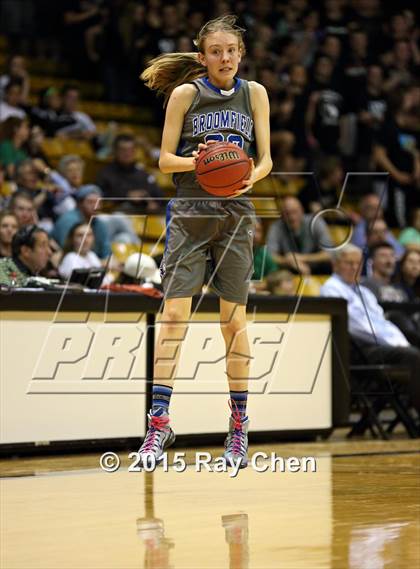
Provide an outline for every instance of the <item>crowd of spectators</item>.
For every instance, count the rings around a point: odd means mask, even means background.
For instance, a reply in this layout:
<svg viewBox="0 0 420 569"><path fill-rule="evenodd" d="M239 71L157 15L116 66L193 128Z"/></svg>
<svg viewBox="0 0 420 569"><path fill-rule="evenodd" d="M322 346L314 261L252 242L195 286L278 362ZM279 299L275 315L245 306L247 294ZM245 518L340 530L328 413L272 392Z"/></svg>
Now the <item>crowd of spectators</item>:
<svg viewBox="0 0 420 569"><path fill-rule="evenodd" d="M405 1L396 6L377 0L293 0L286 2L264 0L256 5L218 1L211 7L203 3L120 0L67 0L61 4L27 0L18 3L0 0L0 10L11 52L0 81L0 173L6 196L16 190L32 197L35 213L32 220L50 231L62 215L74 217L83 200L76 197L83 185L97 184L103 197L114 199L122 213L159 212L159 199L164 195L152 176L136 160L136 139L130 135L120 135L113 139L113 160L101 169L96 179L84 180L82 159L77 156L63 156L55 170L41 148L44 137L60 137L88 141L97 152L103 143L92 118L80 109L80 89L70 81L81 78L103 80L107 100L135 102L147 107L155 97L146 95L137 78L149 59L163 52L193 50L192 38L206 19L234 11L247 31L247 52L241 64L241 76L262 82L270 94L272 147L275 166L288 189L295 189L282 201L282 219L263 227L270 255L280 268L302 273L328 273L331 269L330 257L325 250L333 246L328 227L321 218L311 226L313 216L324 209L334 209L343 198L352 206L360 199L359 212L350 212L350 220L355 224L352 242L366 250L383 241L390 243L399 259L407 247L419 246L418 213L420 186L419 134L420 130L419 31L412 3ZM38 102L31 105L31 79L26 55L34 52L69 64L69 83L60 89L52 85L38 93ZM403 230L399 242L389 227ZM370 261L365 262L364 272L370 272Z"/></svg>

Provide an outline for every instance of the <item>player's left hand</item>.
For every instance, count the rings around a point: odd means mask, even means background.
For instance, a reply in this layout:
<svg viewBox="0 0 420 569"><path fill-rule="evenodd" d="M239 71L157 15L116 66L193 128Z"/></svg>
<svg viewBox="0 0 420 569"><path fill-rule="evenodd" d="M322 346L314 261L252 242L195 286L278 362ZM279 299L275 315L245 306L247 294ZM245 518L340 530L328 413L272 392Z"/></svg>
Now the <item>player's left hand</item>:
<svg viewBox="0 0 420 569"><path fill-rule="evenodd" d="M208 149L208 146L217 142L216 140L210 140L205 143L199 143L197 149L198 150L192 151L193 160L196 165L198 159L199 153Z"/></svg>
<svg viewBox="0 0 420 569"><path fill-rule="evenodd" d="M243 189L238 190L230 196L227 197L227 199L231 199L243 194L247 192L252 188L254 183L255 183L255 167L254 162L252 158L249 158L251 168L249 177L243 181L244 185Z"/></svg>

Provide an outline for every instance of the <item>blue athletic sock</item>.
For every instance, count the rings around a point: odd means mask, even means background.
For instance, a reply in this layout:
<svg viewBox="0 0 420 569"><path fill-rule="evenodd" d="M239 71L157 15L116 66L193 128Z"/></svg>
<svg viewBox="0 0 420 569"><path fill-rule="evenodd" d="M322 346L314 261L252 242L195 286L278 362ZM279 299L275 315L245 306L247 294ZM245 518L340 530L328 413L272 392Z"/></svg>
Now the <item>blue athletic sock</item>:
<svg viewBox="0 0 420 569"><path fill-rule="evenodd" d="M152 391L152 414L161 414L162 411L168 413L169 409L170 399L172 394L173 388L166 386L157 384L153 384Z"/></svg>
<svg viewBox="0 0 420 569"><path fill-rule="evenodd" d="M241 420L247 420L246 411L247 403L248 391L230 391L230 395L232 408L232 416L235 411L240 412Z"/></svg>

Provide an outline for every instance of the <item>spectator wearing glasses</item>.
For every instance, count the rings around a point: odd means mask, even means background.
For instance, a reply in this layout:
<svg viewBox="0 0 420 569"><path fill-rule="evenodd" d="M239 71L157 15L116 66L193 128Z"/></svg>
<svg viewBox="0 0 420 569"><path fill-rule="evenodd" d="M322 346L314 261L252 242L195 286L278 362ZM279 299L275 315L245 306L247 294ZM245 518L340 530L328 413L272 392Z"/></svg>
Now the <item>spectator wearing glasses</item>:
<svg viewBox="0 0 420 569"><path fill-rule="evenodd" d="M38 275L42 270L46 268L51 256L51 251L48 238L46 231L35 225L22 227L14 236L12 242L12 257L6 257L0 260L0 285L5 285L13 287L21 287L25 285L28 278Z"/></svg>

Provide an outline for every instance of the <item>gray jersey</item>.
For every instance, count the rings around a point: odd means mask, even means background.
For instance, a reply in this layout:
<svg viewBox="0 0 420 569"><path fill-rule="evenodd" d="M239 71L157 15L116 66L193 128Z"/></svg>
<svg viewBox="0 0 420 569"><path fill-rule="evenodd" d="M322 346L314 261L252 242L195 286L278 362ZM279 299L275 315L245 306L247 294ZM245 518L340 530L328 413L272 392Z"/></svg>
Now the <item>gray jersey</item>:
<svg viewBox="0 0 420 569"><path fill-rule="evenodd" d="M211 84L207 77L197 79L192 82L197 89L196 95L185 116L180 142L177 151L177 156L190 157L199 144L211 140L231 142L238 145L251 157L254 153L251 145L254 140L254 131L249 86L248 81L236 78L234 87L229 91L224 91ZM199 186L194 171L177 173L173 177L177 190L177 197L195 197L208 198L209 194Z"/></svg>

